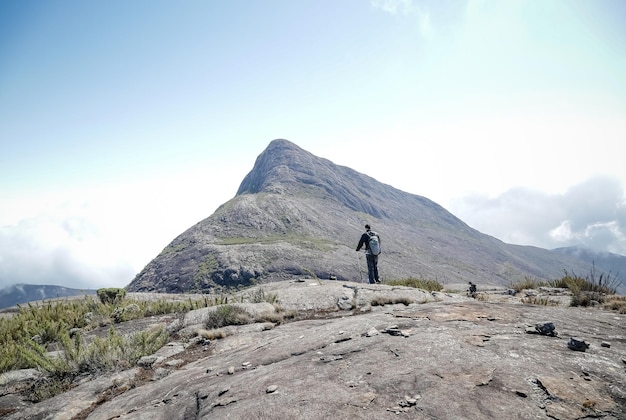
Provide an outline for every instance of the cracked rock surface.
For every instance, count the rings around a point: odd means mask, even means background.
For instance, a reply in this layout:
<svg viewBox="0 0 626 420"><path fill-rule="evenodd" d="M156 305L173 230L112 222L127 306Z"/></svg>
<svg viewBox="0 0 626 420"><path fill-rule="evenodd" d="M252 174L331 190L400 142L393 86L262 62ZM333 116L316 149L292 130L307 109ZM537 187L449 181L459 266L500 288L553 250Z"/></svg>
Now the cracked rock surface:
<svg viewBox="0 0 626 420"><path fill-rule="evenodd" d="M169 366L167 375L145 382L97 405L86 417L90 419L377 419L392 418L431 419L584 419L589 418L626 419L626 316L600 309L526 305L513 302L493 303L467 299L459 295L436 294L381 285L301 282L285 282L272 285L283 309L321 311L322 315L288 322L270 328L234 327L225 338L208 342L189 342L183 351L171 358L190 361ZM82 392L78 388L13 414L6 418L67 418L60 407ZM392 298L401 292L420 303L370 305L383 295ZM559 335L528 334L527 327L552 322ZM590 344L586 352L572 351L567 345L569 337L580 337ZM350 294L351 309L338 309L347 289ZM190 351L196 351L193 361L181 356Z"/></svg>

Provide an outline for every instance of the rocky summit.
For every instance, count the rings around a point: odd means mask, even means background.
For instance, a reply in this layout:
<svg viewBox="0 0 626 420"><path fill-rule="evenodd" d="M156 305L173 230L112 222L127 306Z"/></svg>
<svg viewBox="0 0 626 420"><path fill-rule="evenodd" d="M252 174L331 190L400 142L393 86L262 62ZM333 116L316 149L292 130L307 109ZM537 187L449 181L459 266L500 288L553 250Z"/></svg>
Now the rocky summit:
<svg viewBox="0 0 626 420"><path fill-rule="evenodd" d="M425 278L437 280L441 283L472 282L506 285L528 277L551 280L562 276L564 269L582 274L589 272L589 265L572 256L534 247L507 244L473 229L439 205L424 197L404 192L351 169L313 155L287 140L274 140L258 157L252 170L243 180L235 197L221 206L211 215L179 235L135 277L126 289L136 292L207 292L215 289L293 279L304 276L362 282L367 273L363 255L355 252L357 242L366 222L380 234L383 248L379 268L383 280L410 278Z"/></svg>
<svg viewBox="0 0 626 420"><path fill-rule="evenodd" d="M563 304L545 305L522 304L524 293L513 296L498 288L486 290L479 284L479 299L470 299L460 290L430 293L420 289L337 281L308 279L275 282L238 292L233 301L258 321L251 324L222 327L220 335L206 336L204 320L220 307L201 308L179 315L165 315L122 323L116 327L128 332L162 324L174 338L154 354L142 358L137 365L116 372L80 378L70 390L34 405L18 394L39 377L33 369L0 374L0 415L8 419L127 419L439 419L626 419L626 315L598 308L569 307L567 290L549 289L532 292ZM274 303L250 301L261 293L275 297ZM151 299L160 294L134 293L130 298ZM85 332L86 338L104 331Z"/></svg>

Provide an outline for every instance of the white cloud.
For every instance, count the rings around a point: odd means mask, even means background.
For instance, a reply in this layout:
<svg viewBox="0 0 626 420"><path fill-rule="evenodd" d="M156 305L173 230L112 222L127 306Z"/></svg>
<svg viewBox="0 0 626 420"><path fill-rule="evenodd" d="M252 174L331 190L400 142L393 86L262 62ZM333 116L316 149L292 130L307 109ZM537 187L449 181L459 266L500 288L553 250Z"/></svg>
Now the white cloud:
<svg viewBox="0 0 626 420"><path fill-rule="evenodd" d="M571 241L574 236L571 229L571 224L568 219L564 221L562 221L560 225L549 232L550 237L557 243L567 243Z"/></svg>
<svg viewBox="0 0 626 420"><path fill-rule="evenodd" d="M124 286L134 274L134 268L129 256L120 253L120 249L124 249L123 240L119 240L120 246L107 235L101 232L96 219L90 218L89 209L69 203L64 203L37 216L22 220L18 224L0 227L0 288L15 283L42 284L53 284L76 288L94 288L106 286Z"/></svg>
<svg viewBox="0 0 626 420"><path fill-rule="evenodd" d="M400 14L405 15L411 13L414 8L412 0L371 0L371 5L375 8L380 9L387 13L394 15Z"/></svg>
<svg viewBox="0 0 626 420"><path fill-rule="evenodd" d="M430 13L418 8L416 12L418 19L419 28L422 35L427 38L431 38L433 34L433 28L431 22L431 17Z"/></svg>
<svg viewBox="0 0 626 420"><path fill-rule="evenodd" d="M374 8L379 9L389 14L396 16L402 16L416 18L420 33L426 38L432 37L433 31L431 20L431 13L415 4L412 0L371 0L371 4Z"/></svg>
<svg viewBox="0 0 626 420"><path fill-rule="evenodd" d="M224 167L215 167L208 170L180 174L150 181L130 182L122 186L95 186L87 190L64 191L49 195L39 201L31 199L23 201L18 198L7 200L5 210L0 217L0 288L16 283L37 284L52 284L75 288L123 287L130 283L136 274L172 240L189 227L208 216L220 205L235 195L239 180L235 177L223 180ZM235 174L239 168L235 165L229 168Z"/></svg>
<svg viewBox="0 0 626 420"><path fill-rule="evenodd" d="M451 207L453 213L475 228L509 243L538 246L550 249L565 246L580 246L600 251L608 251L626 256L626 197L623 185L616 178L602 177L594 177L570 188L562 194L551 194L525 189L512 189L495 197L475 195L456 200Z"/></svg>
<svg viewBox="0 0 626 420"><path fill-rule="evenodd" d="M600 250L607 251L623 255L626 254L624 247L626 243L625 226L621 226L616 220L604 223L595 223L589 226L585 229L584 236L581 242L585 244L590 248Z"/></svg>

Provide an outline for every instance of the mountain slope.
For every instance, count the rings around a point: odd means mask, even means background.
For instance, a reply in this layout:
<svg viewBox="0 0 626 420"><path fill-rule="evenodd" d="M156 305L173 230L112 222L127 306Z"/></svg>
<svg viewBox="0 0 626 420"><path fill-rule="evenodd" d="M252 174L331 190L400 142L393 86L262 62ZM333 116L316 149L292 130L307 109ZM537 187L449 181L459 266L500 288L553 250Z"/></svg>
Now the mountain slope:
<svg viewBox="0 0 626 420"><path fill-rule="evenodd" d="M128 291L148 291L171 292L202 291L221 286L234 286L312 275L326 279L333 275L342 280L362 280L366 270L363 255L355 252L356 244L366 222L381 235L383 250L379 265L382 279L421 277L436 279L443 283L472 281L477 283L508 284L529 276L549 279L562 276L564 269L586 272L589 266L570 256L538 248L509 245L473 229L431 200L401 191L358 172L314 155L285 140L274 140L258 157L252 170L243 180L235 197L218 208L215 213L179 235L152 261L144 268L128 286Z"/></svg>
<svg viewBox="0 0 626 420"><path fill-rule="evenodd" d="M61 297L78 296L88 294L95 294L95 290L81 290L52 285L41 285L19 284L15 284L0 290L0 309L9 307L37 300L43 300Z"/></svg>

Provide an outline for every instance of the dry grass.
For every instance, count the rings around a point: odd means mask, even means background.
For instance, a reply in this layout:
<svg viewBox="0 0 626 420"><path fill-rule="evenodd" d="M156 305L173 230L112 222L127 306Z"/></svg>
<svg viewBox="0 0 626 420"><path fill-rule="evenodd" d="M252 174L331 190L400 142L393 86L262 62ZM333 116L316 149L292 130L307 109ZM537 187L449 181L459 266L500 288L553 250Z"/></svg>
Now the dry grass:
<svg viewBox="0 0 626 420"><path fill-rule="evenodd" d="M521 303L526 304L536 305L551 306L559 306L560 304L559 300L550 299L547 297L527 296L529 297L523 298L521 299Z"/></svg>
<svg viewBox="0 0 626 420"><path fill-rule="evenodd" d="M210 329L212 330L204 329L200 329L197 331L198 335L204 338L204 339L211 340L222 339L226 337L227 335L224 330L217 328L219 329Z"/></svg>
<svg viewBox="0 0 626 420"><path fill-rule="evenodd" d="M621 314L626 314L626 296L612 296L608 298L603 306L605 308L614 311L616 311Z"/></svg>
<svg viewBox="0 0 626 420"><path fill-rule="evenodd" d="M540 287L550 287L551 285L549 282L540 280L534 279L528 277L524 279L525 280L510 285L510 288L515 290L518 293L523 290L530 289L537 289Z"/></svg>
<svg viewBox="0 0 626 420"><path fill-rule="evenodd" d="M419 278L409 278L401 280L395 280L385 281L384 284L392 286L404 286L416 288L425 290L430 292L435 291L439 291L443 290L443 285L435 280L431 280Z"/></svg>
<svg viewBox="0 0 626 420"><path fill-rule="evenodd" d="M584 408L589 409L593 409L596 407L597 403L597 401L596 400L588 399L582 404Z"/></svg>
<svg viewBox="0 0 626 420"><path fill-rule="evenodd" d="M371 301L371 306L383 306L393 304L403 304L407 306L415 302L410 298L401 296L395 297L390 298L385 296L374 296Z"/></svg>
<svg viewBox="0 0 626 420"><path fill-rule="evenodd" d="M281 324L285 321L284 320L283 314L277 312L273 312L267 311L256 316L255 319L256 322L269 322L275 324Z"/></svg>

